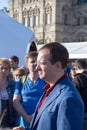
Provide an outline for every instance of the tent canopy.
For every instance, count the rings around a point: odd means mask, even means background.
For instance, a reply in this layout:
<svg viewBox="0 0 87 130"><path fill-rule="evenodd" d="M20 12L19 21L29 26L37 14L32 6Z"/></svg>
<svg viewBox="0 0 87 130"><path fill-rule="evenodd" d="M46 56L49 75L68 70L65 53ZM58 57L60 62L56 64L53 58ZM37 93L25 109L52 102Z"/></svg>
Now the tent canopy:
<svg viewBox="0 0 87 130"><path fill-rule="evenodd" d="M68 50L69 54L69 58L72 59L78 59L82 58L83 60L83 58L87 59L87 42L74 42L70 43L62 43Z"/></svg>
<svg viewBox="0 0 87 130"><path fill-rule="evenodd" d="M3 57L8 58L13 55L15 55L19 57L19 65L24 65L24 58L26 53L29 49L31 43L34 42L35 42L34 32L28 28L26 27L22 24L18 22L9 16L4 12L0 10L0 57Z"/></svg>
<svg viewBox="0 0 87 130"><path fill-rule="evenodd" d="M66 47L69 53L69 59L78 59L82 58L87 59L87 42L74 42L70 43L60 43ZM43 45L39 45L37 46L39 50L44 44L43 43Z"/></svg>

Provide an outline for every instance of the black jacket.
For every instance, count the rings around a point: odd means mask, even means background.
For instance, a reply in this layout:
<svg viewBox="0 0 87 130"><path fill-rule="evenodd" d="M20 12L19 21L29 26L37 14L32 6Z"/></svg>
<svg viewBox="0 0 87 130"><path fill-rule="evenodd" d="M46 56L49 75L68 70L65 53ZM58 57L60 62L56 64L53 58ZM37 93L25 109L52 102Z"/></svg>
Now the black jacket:
<svg viewBox="0 0 87 130"><path fill-rule="evenodd" d="M87 112L87 71L82 72L84 73L80 73L76 74L73 80L74 85L75 85L79 92L83 100L85 109L85 112Z"/></svg>

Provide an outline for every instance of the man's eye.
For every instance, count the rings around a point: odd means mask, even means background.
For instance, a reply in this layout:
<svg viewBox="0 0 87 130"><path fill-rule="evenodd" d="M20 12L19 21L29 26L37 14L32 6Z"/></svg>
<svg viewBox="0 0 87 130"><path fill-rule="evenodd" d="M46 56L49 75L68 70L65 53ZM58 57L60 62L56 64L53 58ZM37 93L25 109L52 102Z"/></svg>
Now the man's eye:
<svg viewBox="0 0 87 130"><path fill-rule="evenodd" d="M45 65L47 63L43 62L37 62L37 65Z"/></svg>

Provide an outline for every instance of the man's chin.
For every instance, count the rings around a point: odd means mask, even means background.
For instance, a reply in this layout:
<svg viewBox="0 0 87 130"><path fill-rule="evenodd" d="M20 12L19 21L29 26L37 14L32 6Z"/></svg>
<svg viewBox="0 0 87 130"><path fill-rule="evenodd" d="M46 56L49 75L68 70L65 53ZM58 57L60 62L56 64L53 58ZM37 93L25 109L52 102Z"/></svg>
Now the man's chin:
<svg viewBox="0 0 87 130"><path fill-rule="evenodd" d="M42 79L43 78L38 72L39 77Z"/></svg>
<svg viewBox="0 0 87 130"><path fill-rule="evenodd" d="M44 80L44 77L39 75L40 78Z"/></svg>

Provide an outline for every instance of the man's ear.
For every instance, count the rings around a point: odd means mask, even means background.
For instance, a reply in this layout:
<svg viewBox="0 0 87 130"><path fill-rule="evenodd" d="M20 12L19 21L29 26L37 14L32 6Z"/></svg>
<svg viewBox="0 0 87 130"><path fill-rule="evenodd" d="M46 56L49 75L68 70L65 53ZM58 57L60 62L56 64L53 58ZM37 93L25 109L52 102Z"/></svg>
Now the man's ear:
<svg viewBox="0 0 87 130"><path fill-rule="evenodd" d="M59 62L56 62L57 69L58 68L62 68L62 66L61 62L57 61Z"/></svg>

